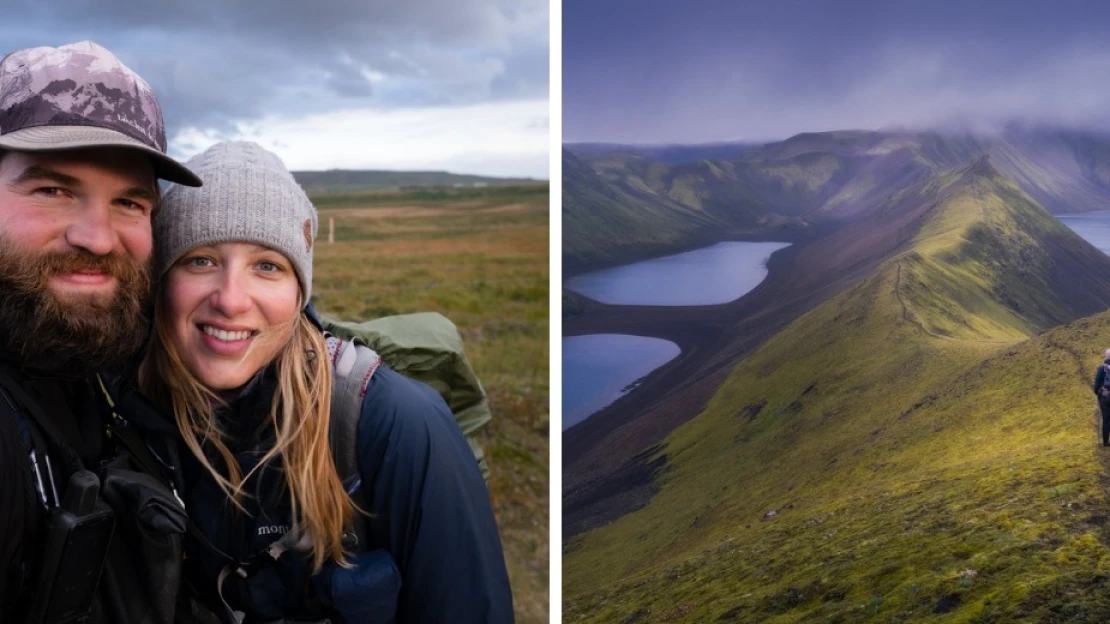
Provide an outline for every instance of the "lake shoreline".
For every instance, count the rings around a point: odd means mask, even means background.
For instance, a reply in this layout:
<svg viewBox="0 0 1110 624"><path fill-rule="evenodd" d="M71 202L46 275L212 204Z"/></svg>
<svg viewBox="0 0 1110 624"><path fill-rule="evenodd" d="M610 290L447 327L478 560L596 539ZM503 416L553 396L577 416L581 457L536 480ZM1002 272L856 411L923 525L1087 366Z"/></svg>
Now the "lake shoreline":
<svg viewBox="0 0 1110 624"><path fill-rule="evenodd" d="M1110 210L1100 210L1081 213L1072 213L1052 215L1059 221L1104 254L1110 256Z"/></svg>
<svg viewBox="0 0 1110 624"><path fill-rule="evenodd" d="M737 362L760 346L785 326L829 298L856 283L912 238L920 213L890 216L891 223L862 225L831 221L807 231L805 237L786 238L781 230L773 233L793 245L776 251L767 263L768 275L753 291L730 303L698 306L645 306L609 305L578 295L580 313L563 316L563 337L612 332L665 339L679 345L681 355L648 374L640 386L600 411L563 432L563 501L564 539L608 523L648 503L655 490L655 474L660 467L658 451L669 433L701 412ZM706 243L757 238L730 236Z"/></svg>
<svg viewBox="0 0 1110 624"><path fill-rule="evenodd" d="M659 306L688 307L702 305L724 305L737 300L752 290L768 276L767 263L773 253L793 244L781 241L722 241L699 249L662 256L596 271L564 279L564 289L578 296L589 298L608 305Z"/></svg>
<svg viewBox="0 0 1110 624"><path fill-rule="evenodd" d="M828 229L828 224L801 226L793 224L775 227L764 231L733 230L725 233L717 232L705 232L683 243L667 246L632 246L623 249L612 257L604 261L581 262L567 257L562 257L563 275L563 288L568 280L584 274L657 258L692 251L724 242L783 242L795 245L811 240L819 236Z"/></svg>
<svg viewBox="0 0 1110 624"><path fill-rule="evenodd" d="M724 304L685 306L638 306L605 304L578 294L589 302L589 309L583 314L563 320L563 338L609 332L667 340L679 346L679 355L641 378L636 388L563 432L563 455L564 539L613 520L645 504L655 492L654 473L661 464L648 453L669 432L698 413L730 371L732 362L755 348L784 324L767 318L751 329L747 347L735 352L720 340L737 319L753 316L773 299L799 250L797 243L774 252L766 263L768 274L756 287L738 299ZM693 401L679 400L686 407L683 411L668 410L658 418L639 418L669 395L689 395ZM613 461L608 466L588 465L580 471L581 463L609 441L619 440L619 447L611 448ZM623 437L621 431L627 428L639 429L638 435Z"/></svg>
<svg viewBox="0 0 1110 624"><path fill-rule="evenodd" d="M590 335L563 337L563 429L579 424L598 413L634 389L654 370L682 354L676 344L662 339L618 334L588 334ZM573 388L577 391L568 395L567 388Z"/></svg>

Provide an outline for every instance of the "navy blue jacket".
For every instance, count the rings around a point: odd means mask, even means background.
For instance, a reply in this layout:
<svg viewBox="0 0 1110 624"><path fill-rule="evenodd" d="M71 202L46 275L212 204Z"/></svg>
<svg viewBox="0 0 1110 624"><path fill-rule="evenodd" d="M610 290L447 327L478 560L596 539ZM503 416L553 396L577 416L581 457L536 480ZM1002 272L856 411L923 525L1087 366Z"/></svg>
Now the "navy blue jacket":
<svg viewBox="0 0 1110 624"><path fill-rule="evenodd" d="M507 573L488 493L470 449L446 404L433 389L382 366L375 372L367 388L357 432L358 461L369 504L368 545L359 551L374 551L378 556L360 557L367 581L358 593L395 603L397 622L513 622L512 602ZM186 509L211 544L187 543L187 565L192 584L213 602L216 579L227 560L210 547L234 559L246 560L276 541L290 524L288 497L282 488L280 460L270 462L247 482L247 515L236 510L195 458L185 451ZM292 617L311 611L321 591L309 576L311 566L305 557L289 552L278 563L245 581L232 577L224 586L231 605L248 613L247 622ZM276 383L271 374L260 376L221 419L235 441L231 448L245 474L273 442L267 415Z"/></svg>
<svg viewBox="0 0 1110 624"><path fill-rule="evenodd" d="M1110 359L1107 359L1104 364L1099 366L1097 370L1093 385L1093 391L1097 396L1103 384L1106 373L1107 367L1110 363Z"/></svg>

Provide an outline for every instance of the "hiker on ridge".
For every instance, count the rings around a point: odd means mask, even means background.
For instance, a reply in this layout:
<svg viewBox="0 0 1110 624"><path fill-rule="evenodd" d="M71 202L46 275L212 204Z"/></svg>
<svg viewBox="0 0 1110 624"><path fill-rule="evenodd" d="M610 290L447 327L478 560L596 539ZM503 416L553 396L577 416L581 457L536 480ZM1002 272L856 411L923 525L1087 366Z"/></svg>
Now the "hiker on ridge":
<svg viewBox="0 0 1110 624"><path fill-rule="evenodd" d="M1110 349L1107 349L1104 356L1104 363L1098 367L1093 385L1093 390L1097 397L1101 413L1102 421L1101 431L1102 439L1102 445L1105 447L1110 446L1110 375L1108 375L1108 369L1110 369Z"/></svg>

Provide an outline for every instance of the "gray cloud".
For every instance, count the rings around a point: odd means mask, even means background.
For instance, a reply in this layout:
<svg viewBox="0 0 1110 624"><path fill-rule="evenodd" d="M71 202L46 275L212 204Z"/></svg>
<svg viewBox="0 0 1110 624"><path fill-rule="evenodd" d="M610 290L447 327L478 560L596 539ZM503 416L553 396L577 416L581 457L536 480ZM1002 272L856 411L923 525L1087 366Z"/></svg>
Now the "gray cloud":
<svg viewBox="0 0 1110 624"><path fill-rule="evenodd" d="M191 126L210 133L231 133L266 114L293 115L353 107L390 107L470 104L489 100L545 97L547 93L547 0L420 0L404 2L381 0L272 0L263 3L244 0L199 0L187 3L170 0L151 0L142 3L120 0L60 0L49 3L19 0L6 8L0 36L12 49L33 45L56 45L88 38L103 44L149 81L159 95L170 131Z"/></svg>
<svg viewBox="0 0 1110 624"><path fill-rule="evenodd" d="M783 81L794 73L784 64L766 61L746 65L740 60L730 73L691 70L669 82L669 90L659 95L654 110L642 111L640 119L624 114L611 116L606 127L604 112L597 120L612 132L642 132L649 127L661 141L706 141L737 138L764 140L784 138L798 132L853 128L872 129L891 126L972 128L983 130L1014 121L1105 127L1110 113L1110 46L1063 46L1041 58L999 64L975 42L937 46L927 42L902 42L876 49L868 63L837 71L838 83L830 85L803 80Z"/></svg>
<svg viewBox="0 0 1110 624"><path fill-rule="evenodd" d="M673 142L780 139L805 131L896 126L988 129L1014 121L1110 129L1110 5L1082 0L1052 2L941 0L926 3L867 0L822 1L794 0L778 3L738 3L703 0L680 5L662 0L644 0L633 7L622 0L593 4L583 0L564 1L563 126L566 141Z"/></svg>

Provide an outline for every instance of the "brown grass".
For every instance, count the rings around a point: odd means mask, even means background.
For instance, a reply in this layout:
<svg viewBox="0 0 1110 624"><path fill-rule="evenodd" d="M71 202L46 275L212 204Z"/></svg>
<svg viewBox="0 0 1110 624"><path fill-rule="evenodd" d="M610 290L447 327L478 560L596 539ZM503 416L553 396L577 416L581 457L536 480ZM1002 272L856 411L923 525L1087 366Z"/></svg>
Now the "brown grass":
<svg viewBox="0 0 1110 624"><path fill-rule="evenodd" d="M545 194L522 201L517 197L418 206L396 200L386 207L356 206L320 210L320 232L315 255L314 298L320 312L344 320L365 320L383 315L422 311L440 311L458 325L466 341L467 352L488 393L494 419L482 436L492 471L490 489L512 585L517 622L548 622L548 263L548 206ZM328 218L335 218L336 243L327 244Z"/></svg>

